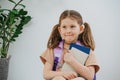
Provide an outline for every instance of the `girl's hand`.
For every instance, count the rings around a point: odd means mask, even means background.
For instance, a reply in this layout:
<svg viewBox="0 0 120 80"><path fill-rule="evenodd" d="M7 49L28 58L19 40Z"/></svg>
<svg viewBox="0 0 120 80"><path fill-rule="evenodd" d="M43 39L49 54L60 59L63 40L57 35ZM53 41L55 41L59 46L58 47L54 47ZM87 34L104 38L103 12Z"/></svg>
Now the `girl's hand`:
<svg viewBox="0 0 120 80"><path fill-rule="evenodd" d="M69 50L67 50L64 55L64 61L67 63L71 63L69 62L73 61L74 58L71 51Z"/></svg>
<svg viewBox="0 0 120 80"><path fill-rule="evenodd" d="M77 73L73 72L63 72L63 77L68 80L69 80L73 79L77 77Z"/></svg>

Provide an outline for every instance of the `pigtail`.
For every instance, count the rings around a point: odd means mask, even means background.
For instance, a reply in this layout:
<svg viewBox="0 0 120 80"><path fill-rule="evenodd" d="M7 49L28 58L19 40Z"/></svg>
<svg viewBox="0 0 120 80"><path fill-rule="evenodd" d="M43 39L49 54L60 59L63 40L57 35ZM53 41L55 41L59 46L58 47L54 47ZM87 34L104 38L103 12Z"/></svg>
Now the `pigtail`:
<svg viewBox="0 0 120 80"><path fill-rule="evenodd" d="M78 39L80 40L82 44L92 49L93 51L95 48L95 44L91 30L89 24L85 22L83 25L85 26L85 28L83 32L83 33L80 34Z"/></svg>
<svg viewBox="0 0 120 80"><path fill-rule="evenodd" d="M49 38L47 45L48 48L53 48L57 47L60 41L62 40L58 30L59 24L57 24L53 27L52 32Z"/></svg>

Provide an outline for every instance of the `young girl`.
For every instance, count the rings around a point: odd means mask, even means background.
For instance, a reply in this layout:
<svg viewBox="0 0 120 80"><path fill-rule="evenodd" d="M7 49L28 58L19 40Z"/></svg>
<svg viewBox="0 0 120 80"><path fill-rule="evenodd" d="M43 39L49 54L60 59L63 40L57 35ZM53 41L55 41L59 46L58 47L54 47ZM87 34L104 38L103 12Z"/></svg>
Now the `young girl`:
<svg viewBox="0 0 120 80"><path fill-rule="evenodd" d="M74 10L65 10L61 15L59 21L59 23L54 26L52 32L50 36L47 44L47 48L44 53L40 56L41 59L44 64L43 75L46 80L93 80L95 73L98 72L99 68L99 66L96 61L95 55L94 53L95 45L91 31L90 27L88 23L84 23L82 19L82 17L79 12L78 12ZM91 50L89 56L86 61L85 65L82 65L81 63L77 61L71 53L72 53L69 49L69 47L71 43L78 43L83 46L85 46L91 48ZM55 67L54 60L54 55L55 57L54 50L55 48L59 48L57 49L62 50L62 54L61 59L59 63L59 65L57 65L56 69L53 69L54 65ZM77 73L70 71L61 71L62 66L64 63L68 63ZM79 76L77 75L78 73L79 75Z"/></svg>

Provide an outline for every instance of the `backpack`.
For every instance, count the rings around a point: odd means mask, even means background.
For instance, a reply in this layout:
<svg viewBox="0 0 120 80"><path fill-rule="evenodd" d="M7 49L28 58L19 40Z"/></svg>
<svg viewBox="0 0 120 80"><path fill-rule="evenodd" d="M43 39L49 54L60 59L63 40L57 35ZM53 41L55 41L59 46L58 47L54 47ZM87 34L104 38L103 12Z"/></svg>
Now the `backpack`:
<svg viewBox="0 0 120 80"><path fill-rule="evenodd" d="M57 65L60 65L61 66L59 63L61 59L62 55L62 53L63 49L60 49L56 47L56 49L55 47L53 51L54 53L54 60L53 71L56 71ZM94 78L93 80L96 80L96 75L95 73ZM63 40L61 43L63 47Z"/></svg>

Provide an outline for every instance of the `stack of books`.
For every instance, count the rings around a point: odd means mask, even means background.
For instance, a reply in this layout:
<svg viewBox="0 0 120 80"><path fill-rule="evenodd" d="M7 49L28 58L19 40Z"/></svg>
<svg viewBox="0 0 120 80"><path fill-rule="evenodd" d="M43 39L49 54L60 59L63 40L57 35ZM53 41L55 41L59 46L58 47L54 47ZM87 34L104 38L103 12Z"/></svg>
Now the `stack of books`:
<svg viewBox="0 0 120 80"><path fill-rule="evenodd" d="M75 59L79 62L84 65L88 57L90 52L90 48L83 46L73 43L72 42L69 49L71 50L71 51ZM62 71L75 71L69 64L65 63L64 62L62 69Z"/></svg>

